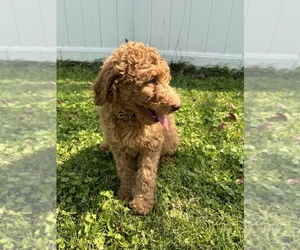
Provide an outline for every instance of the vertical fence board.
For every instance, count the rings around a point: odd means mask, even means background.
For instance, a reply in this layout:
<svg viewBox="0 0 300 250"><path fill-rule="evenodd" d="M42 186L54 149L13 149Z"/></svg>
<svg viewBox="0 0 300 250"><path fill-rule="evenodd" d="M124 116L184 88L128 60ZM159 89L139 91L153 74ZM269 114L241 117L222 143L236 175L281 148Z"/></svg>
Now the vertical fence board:
<svg viewBox="0 0 300 250"><path fill-rule="evenodd" d="M55 48L57 43L57 37L56 26L55 22L57 18L57 10L56 1L54 2L50 0L44 1L46 0L39 0L40 8L40 9L39 13L42 21L43 33L45 47L50 47Z"/></svg>
<svg viewBox="0 0 300 250"><path fill-rule="evenodd" d="M299 31L300 17L299 13L300 9L300 2L296 0L286 1L282 0L282 8L281 8L277 18L276 28L275 29L272 38L268 51L269 54L284 53L293 55L295 52L295 48L299 48L297 52L299 56L300 50L300 33Z"/></svg>
<svg viewBox="0 0 300 250"><path fill-rule="evenodd" d="M129 0L125 1L121 0L117 0L118 20L117 29L118 27L118 45L125 43L125 38L129 40L131 40L133 36L133 0Z"/></svg>
<svg viewBox="0 0 300 250"><path fill-rule="evenodd" d="M208 35L206 45L205 52L214 53L219 53L223 54L225 47L228 28L230 21L230 16L232 5L232 1L234 0L215 0L212 5L210 21L208 29Z"/></svg>
<svg viewBox="0 0 300 250"><path fill-rule="evenodd" d="M271 5L268 1L251 0L247 6L249 14L246 21L244 27L245 31L245 41L244 45L245 47L245 51L252 53L252 52L265 54L268 50L271 42L273 33L276 26L276 21L278 17L279 11L280 13L281 0L273 0ZM270 10L267 16L265 11L266 9ZM260 21L265 19L268 18L268 21L264 22ZM256 39L252 39L254 35Z"/></svg>
<svg viewBox="0 0 300 250"><path fill-rule="evenodd" d="M7 45L14 46L21 46L18 32L17 25L14 13L13 4L11 0L4 0L1 2L0 15L0 42L0 46L9 46Z"/></svg>
<svg viewBox="0 0 300 250"><path fill-rule="evenodd" d="M158 47L162 50L167 50L169 49L168 44L169 40L170 24L170 18L171 10L170 8L172 0L167 0L163 1L153 1L152 4L151 21L152 19L151 28L150 38L151 40L151 45Z"/></svg>
<svg viewBox="0 0 300 250"><path fill-rule="evenodd" d="M97 0L89 0L89 4L85 4L83 0L82 3L82 14L84 22L83 23L85 34L85 42L87 47L101 47L101 36L100 34L101 30L99 20L99 1Z"/></svg>
<svg viewBox="0 0 300 250"><path fill-rule="evenodd" d="M210 18L211 0L202 0L204 1L193 0L192 2L190 14L190 19L187 46L188 44L188 50L191 51L195 52L200 51L204 52L205 51L209 22Z"/></svg>
<svg viewBox="0 0 300 250"><path fill-rule="evenodd" d="M70 46L68 34L68 25L66 17L66 11L65 7L64 0L60 0L62 1L57 1L57 42L59 46L64 47L68 47Z"/></svg>
<svg viewBox="0 0 300 250"><path fill-rule="evenodd" d="M41 47L45 45L43 43L44 39L42 29L43 29L41 24L42 22L40 18L39 11L39 5L38 0L30 0L30 2L24 1L13 1L13 8L14 14L16 18L17 26L20 39L21 46L26 47L26 46L31 47ZM32 27L29 32L28 27ZM24 11L24 9L29 9L28 11ZM29 3L30 8L27 7Z"/></svg>
<svg viewBox="0 0 300 250"><path fill-rule="evenodd" d="M69 46L72 47L84 47L85 45L85 39L84 28L83 23L84 21L82 17L82 13L81 0L71 0L73 1L64 0L65 6L67 29L69 40Z"/></svg>
<svg viewBox="0 0 300 250"><path fill-rule="evenodd" d="M118 32L117 5L116 0L103 0L102 2L101 0L100 11L100 19L101 31L102 43L102 47L106 47L115 48L119 46L118 37Z"/></svg>
<svg viewBox="0 0 300 250"><path fill-rule="evenodd" d="M243 40L244 34L244 12L240 10L244 10L244 1L236 0L234 0L230 17L230 21L228 31L225 48L224 50L224 54L239 54L244 48L244 38Z"/></svg>
<svg viewBox="0 0 300 250"><path fill-rule="evenodd" d="M132 40L140 41L146 43L150 43L151 31L150 26L151 22L152 0L146 1L134 0L134 15L133 19L134 27L134 31L133 35Z"/></svg>
<svg viewBox="0 0 300 250"><path fill-rule="evenodd" d="M186 1L178 0L173 0L172 3L171 12L170 23L171 21L170 29L168 46L169 50L178 51L180 54L182 51L186 51L186 45L187 41L186 38L188 34L189 16L190 10L191 0L184 0Z"/></svg>

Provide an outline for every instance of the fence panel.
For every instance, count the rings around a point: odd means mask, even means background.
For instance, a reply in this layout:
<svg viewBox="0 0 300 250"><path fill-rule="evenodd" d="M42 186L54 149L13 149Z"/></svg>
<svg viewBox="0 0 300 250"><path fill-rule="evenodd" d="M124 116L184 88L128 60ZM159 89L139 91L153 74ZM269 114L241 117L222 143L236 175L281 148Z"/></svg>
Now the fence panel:
<svg viewBox="0 0 300 250"><path fill-rule="evenodd" d="M0 59L28 59L48 60L50 53L53 61L53 50L57 49L57 59L90 60L105 58L126 39L140 41L158 48L167 60L179 60L190 61L197 65L227 65L231 67L240 67L244 59L244 50L248 64L254 64L258 63L283 67L287 66L286 61L293 62L292 67L300 64L299 55L300 33L295 31L296 24L300 22L300 17L297 12L300 8L300 0L272 0L267 1L253 0L163 0L87 0L58 0L57 4L51 0L27 0L26 4L22 1L1 0L0 13ZM56 20L58 25L53 25Z"/></svg>
<svg viewBox="0 0 300 250"><path fill-rule="evenodd" d="M125 1L115 0L101 0L97 2L77 0L72 1L62 0L66 8L64 12L60 10L59 15L65 13L66 18L58 18L58 33L67 32L70 40L66 44L66 35L58 35L58 53L60 59L91 60L103 58L124 42L125 38L129 40L136 40L157 47L168 60L179 60L190 61L196 65L221 64L236 67L241 66L243 55L243 1L237 0L205 0L201 1L195 0L167 0L163 1L155 0L142 1L132 0Z"/></svg>
<svg viewBox="0 0 300 250"><path fill-rule="evenodd" d="M34 60L43 61L56 61L56 56L55 52L56 48L56 2L51 0L31 0L23 1L1 0L0 17L0 60L19 60L36 61Z"/></svg>
<svg viewBox="0 0 300 250"><path fill-rule="evenodd" d="M300 52L300 33L296 30L296 26L300 23L300 17L299 13L300 5L300 1L296 0L275 0L271 1L249 0L245 0L245 24L244 28L245 32L245 41L244 45L245 55L245 65L273 66L279 68L292 68L300 66L300 62L299 58Z"/></svg>

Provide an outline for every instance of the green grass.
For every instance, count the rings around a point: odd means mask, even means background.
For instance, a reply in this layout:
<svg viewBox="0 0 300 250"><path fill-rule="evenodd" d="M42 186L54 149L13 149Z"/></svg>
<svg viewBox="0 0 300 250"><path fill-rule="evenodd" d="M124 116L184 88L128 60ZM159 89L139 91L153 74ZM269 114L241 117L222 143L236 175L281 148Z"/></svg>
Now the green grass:
<svg viewBox="0 0 300 250"><path fill-rule="evenodd" d="M0 114L1 118L0 137L0 249L55 249L55 195L56 189L55 142L55 97L56 89L55 85L56 71L54 65L33 63L9 62L0 62Z"/></svg>
<svg viewBox="0 0 300 250"><path fill-rule="evenodd" d="M299 153L300 145L299 113L300 75L300 68L290 71L283 70L279 71L270 68L264 69L255 68L246 70L245 91L245 186L245 249L300 249L300 221L299 213L300 201L299 197L300 171L299 167L300 159Z"/></svg>
<svg viewBox="0 0 300 250"><path fill-rule="evenodd" d="M57 230L57 243L59 249L228 249L243 249L243 185L238 183L243 177L243 72L238 70L218 69L204 69L200 70L185 64L172 64L172 85L176 87L181 96L183 107L174 114L180 135L181 142L176 154L176 163L170 166L160 164L156 191L157 203L152 213L146 217L138 216L123 202L117 199L115 194L118 188L118 179L114 166L114 162L110 152L99 152L98 145L102 140L97 112L93 104L93 94L90 87L97 75L97 66L90 64L67 62L59 62L57 80Z"/></svg>
<svg viewBox="0 0 300 250"><path fill-rule="evenodd" d="M300 70L286 71L276 71L272 69L246 69L245 96L245 172L246 180L244 201L243 185L239 184L243 176L243 101L243 71L223 68L208 68L198 69L188 64L171 64L173 78L172 83L179 91L184 106L174 114L182 142L176 153L176 164L170 166L160 165L156 196L158 201L153 212L145 217L135 215L128 205L116 199L118 181L111 153L98 151L97 145L102 141L96 110L93 106L93 94L90 88L96 76L99 63L58 62L57 97L57 245L59 249L242 249L245 240L245 249L300 249L299 192L299 152L300 140L299 117ZM53 249L55 244L55 215L53 211L55 194L55 167L53 163L55 156L55 112L54 108L55 82L53 64L0 63L1 114L0 143L0 249ZM243 202L245 202L245 230L243 219Z"/></svg>

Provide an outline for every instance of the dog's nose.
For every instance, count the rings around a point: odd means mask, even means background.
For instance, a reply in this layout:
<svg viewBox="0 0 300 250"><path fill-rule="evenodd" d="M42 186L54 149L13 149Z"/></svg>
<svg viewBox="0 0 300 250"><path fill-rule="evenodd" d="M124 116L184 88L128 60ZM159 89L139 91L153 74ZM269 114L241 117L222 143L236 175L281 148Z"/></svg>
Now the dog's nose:
<svg viewBox="0 0 300 250"><path fill-rule="evenodd" d="M178 110L181 106L181 104L179 103L175 104L173 104L172 107L173 111L174 111Z"/></svg>

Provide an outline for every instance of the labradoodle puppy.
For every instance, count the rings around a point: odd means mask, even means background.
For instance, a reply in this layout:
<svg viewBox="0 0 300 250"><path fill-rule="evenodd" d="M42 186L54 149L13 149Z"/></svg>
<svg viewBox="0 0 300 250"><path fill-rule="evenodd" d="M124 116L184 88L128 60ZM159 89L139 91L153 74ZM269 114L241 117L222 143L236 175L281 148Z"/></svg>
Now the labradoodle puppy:
<svg viewBox="0 0 300 250"><path fill-rule="evenodd" d="M147 46L138 42L128 42L117 49L104 63L101 71L93 87L95 95L94 99L95 105L100 106L100 121L105 141L100 145L101 149L110 149L113 154L120 183L118 194L119 198L127 201L137 214L146 215L151 212L155 203L154 191L156 184L156 176L160 157L169 156L175 151L179 143L179 138L173 118L171 113L179 109L181 105L178 93L168 85L171 79L169 66L155 48Z"/></svg>

